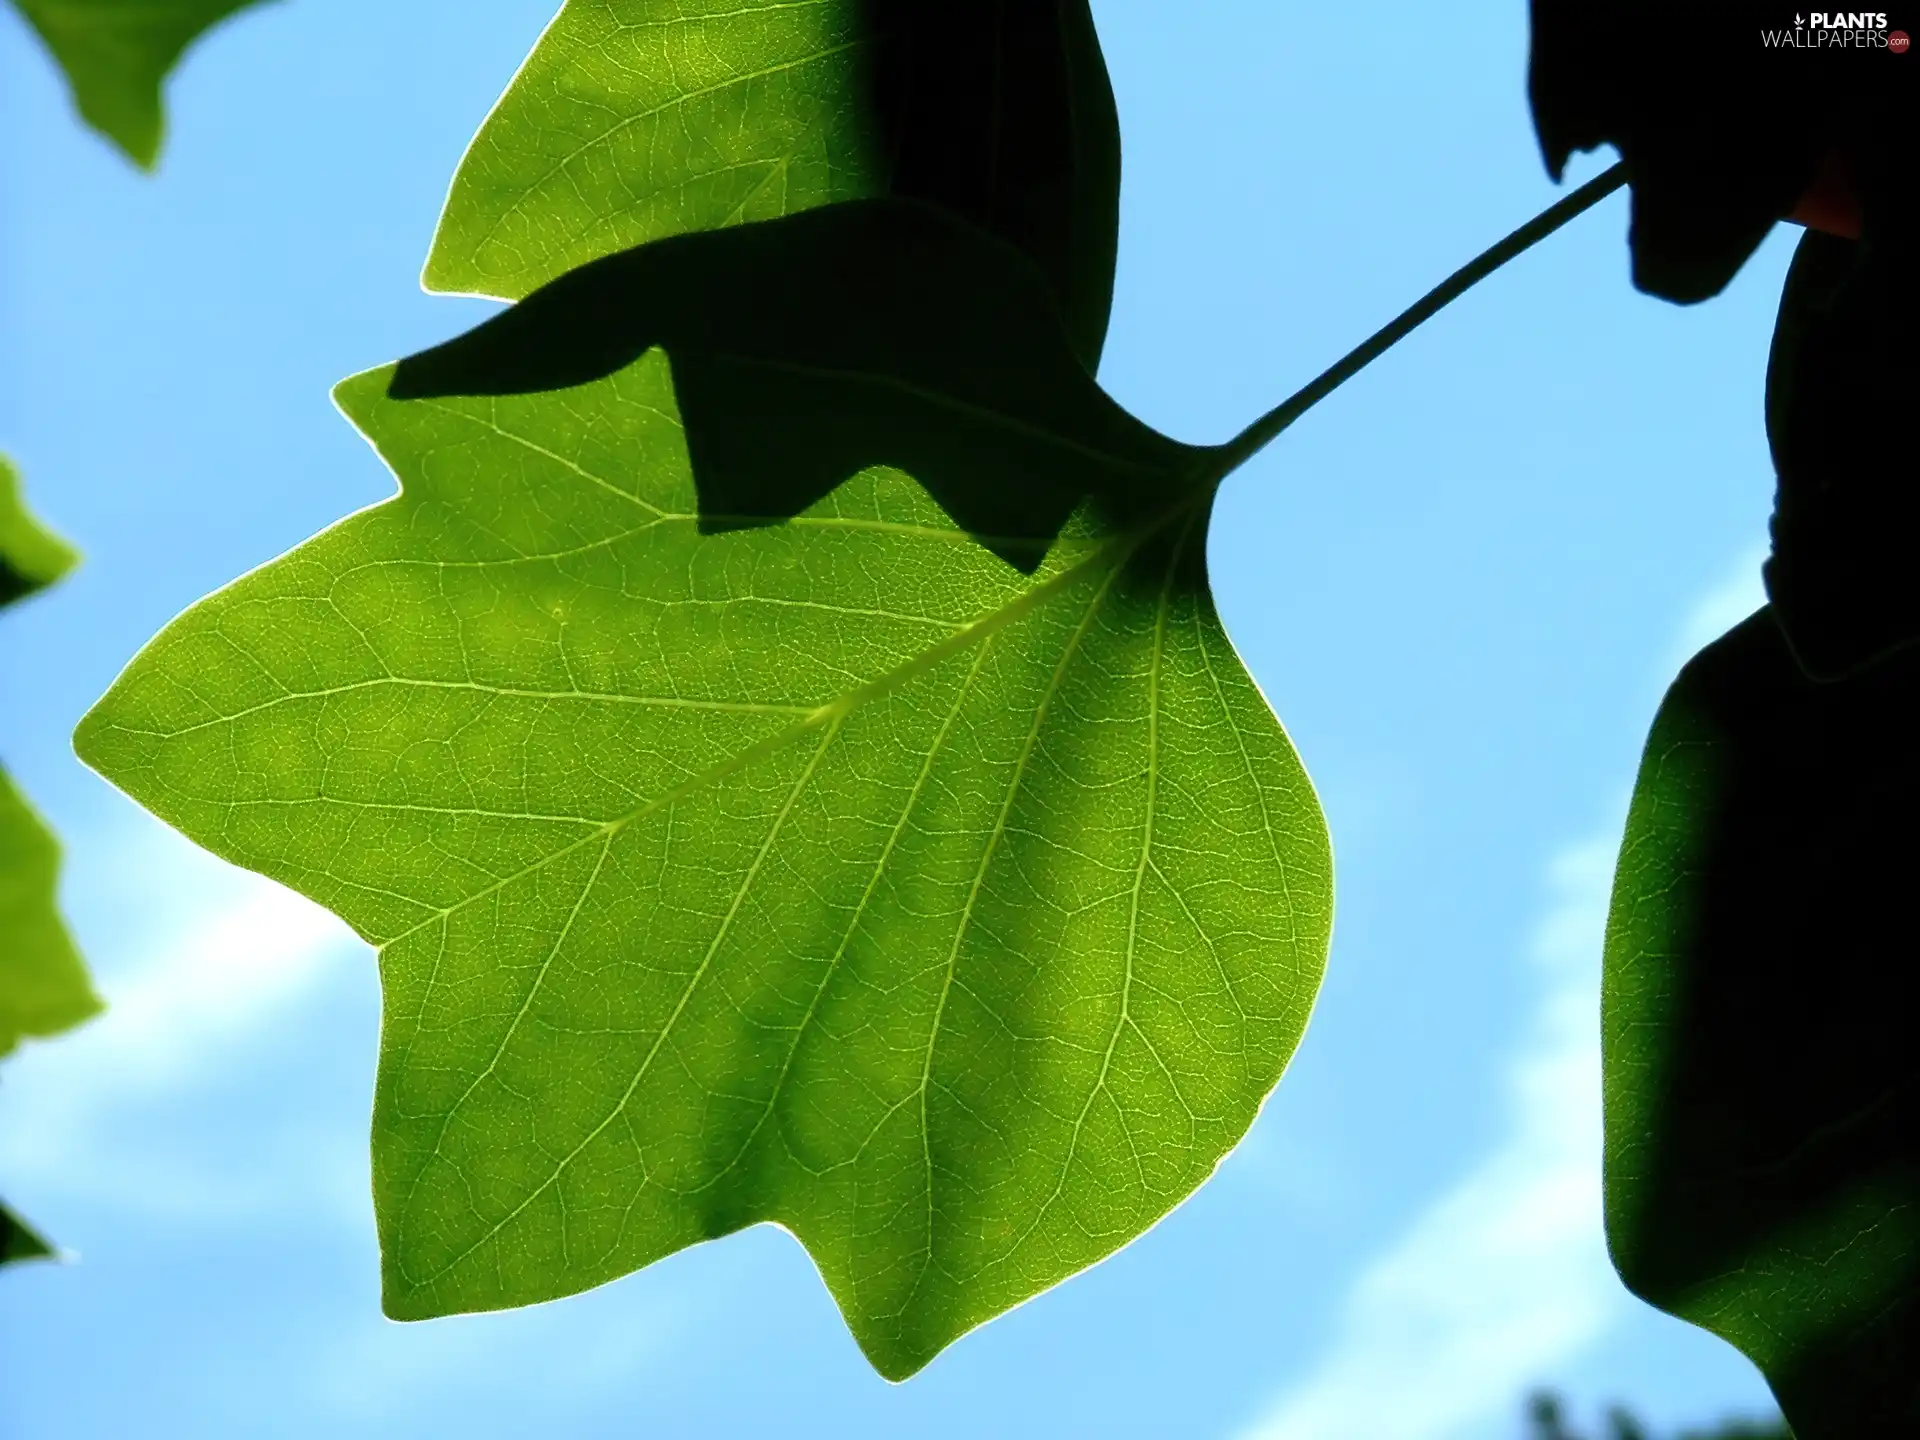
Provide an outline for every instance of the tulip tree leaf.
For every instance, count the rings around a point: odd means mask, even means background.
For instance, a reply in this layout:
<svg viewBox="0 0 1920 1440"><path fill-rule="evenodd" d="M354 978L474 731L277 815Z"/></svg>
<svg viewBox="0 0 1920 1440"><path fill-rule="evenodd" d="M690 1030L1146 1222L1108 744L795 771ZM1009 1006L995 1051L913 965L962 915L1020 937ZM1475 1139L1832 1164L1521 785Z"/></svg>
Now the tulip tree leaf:
<svg viewBox="0 0 1920 1440"><path fill-rule="evenodd" d="M1299 1040L1325 963L1331 858L1312 786L1221 627L1206 586L1203 540L1218 456L1164 439L1107 400L1076 359L1041 275L1012 250L924 206L878 200L668 241L588 267L437 352L344 382L337 399L400 477L401 491L191 609L149 645L77 733L84 759L199 842L329 905L379 947L386 1009L372 1138L387 1311L408 1318L537 1302L600 1284L695 1242L776 1220L808 1247L867 1356L889 1377L910 1375L958 1335L1120 1248L1192 1192L1247 1129Z"/></svg>
<svg viewBox="0 0 1920 1440"><path fill-rule="evenodd" d="M1624 1280L1646 1300L1716 1332L1744 1351L1765 1373L1796 1433L1807 1437L1910 1434L1920 1416L1920 1306L1920 1053L1911 879L1920 857L1913 817L1920 802L1920 765L1911 739L1920 723L1920 658L1909 648L1841 681L1815 682L1799 668L1775 614L1766 609L1702 652L1677 679L1653 727L1628 823L1607 937L1603 1014L1608 1242Z"/></svg>
<svg viewBox="0 0 1920 1440"><path fill-rule="evenodd" d="M572 268L647 240L785 215L844 200L897 194L943 206L1021 247L1048 275L1082 361L1096 361L1107 326L1117 241L1120 155L1115 103L1085 0L569 0L477 135L455 179L424 276L429 288L517 299Z"/></svg>
<svg viewBox="0 0 1920 1440"><path fill-rule="evenodd" d="M47 46L66 76L76 106L86 123L111 141L141 168L151 168L158 158L164 130L161 85L188 46L212 26L257 0L12 0Z"/></svg>

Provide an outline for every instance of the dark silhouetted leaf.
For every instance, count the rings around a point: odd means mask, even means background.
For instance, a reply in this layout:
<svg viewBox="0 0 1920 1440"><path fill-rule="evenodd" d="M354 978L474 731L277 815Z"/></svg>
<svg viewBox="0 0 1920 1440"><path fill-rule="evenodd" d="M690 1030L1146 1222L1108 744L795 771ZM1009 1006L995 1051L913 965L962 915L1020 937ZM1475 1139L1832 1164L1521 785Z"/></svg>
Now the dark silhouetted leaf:
<svg viewBox="0 0 1920 1440"><path fill-rule="evenodd" d="M0 1265L37 1259L50 1258L54 1253L51 1247L29 1226L3 1203L0 1203Z"/></svg>
<svg viewBox="0 0 1920 1440"><path fill-rule="evenodd" d="M1548 1391L1531 1396L1527 1406L1529 1429L1527 1440L1656 1440L1655 1432L1623 1406L1609 1407L1603 1431L1578 1431L1570 1426L1562 1400ZM1796 1440L1783 1419L1776 1417L1764 1420L1730 1419L1708 1428L1690 1428L1670 1433L1673 1440Z"/></svg>
<svg viewBox="0 0 1920 1440"><path fill-rule="evenodd" d="M1920 455L1910 418L1920 414L1920 304L1906 260L1917 253L1882 242L1857 243L1810 233L1800 245L1783 297L1768 374L1768 427L1779 481L1767 581L1773 608L1802 666L1815 678L1836 679L1920 638Z"/></svg>
<svg viewBox="0 0 1920 1440"><path fill-rule="evenodd" d="M1761 1366L1801 1440L1917 1434L1920 1430L1920 1046L1914 877L1920 865L1920 656L1907 650L1839 682L1814 682L1797 665L1771 612L1763 610L1690 662L1666 699L1649 741L1622 851L1607 942L1604 1016L1608 1240L1623 1278L1643 1298L1726 1337Z"/></svg>
<svg viewBox="0 0 1920 1440"><path fill-rule="evenodd" d="M1571 153L1610 142L1629 164L1633 196L1632 247L1635 284L1652 293L1687 303L1716 295L1813 182L1827 158L1839 155L1864 201L1870 228L1910 229L1913 203L1906 193L1916 135L1916 57L1880 47L1799 47L1767 44L1763 33L1794 30L1791 8L1726 0L1679 9L1649 0L1532 0L1531 99L1548 167L1557 179ZM1920 31L1920 17L1891 13L1890 28Z"/></svg>

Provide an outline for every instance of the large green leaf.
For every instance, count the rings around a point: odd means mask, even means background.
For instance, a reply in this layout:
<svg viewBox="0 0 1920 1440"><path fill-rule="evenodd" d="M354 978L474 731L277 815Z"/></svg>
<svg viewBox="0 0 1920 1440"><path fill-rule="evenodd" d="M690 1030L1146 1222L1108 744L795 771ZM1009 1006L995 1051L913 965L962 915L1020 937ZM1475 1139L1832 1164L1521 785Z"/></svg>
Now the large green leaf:
<svg viewBox="0 0 1920 1440"><path fill-rule="evenodd" d="M890 1377L909 1375L955 1337L1132 1240L1201 1183L1247 1128L1300 1038L1323 967L1330 922L1330 855L1312 787L1221 628L1204 580L1205 521L1221 457L1166 441L1112 405L1076 361L1041 277L1008 248L921 206L875 201L666 242L589 267L441 351L345 382L338 400L401 477L401 492L189 610L138 658L77 733L82 757L199 842L328 904L380 947L386 1011L373 1131L387 1310L406 1318L532 1302L594 1286L696 1241L776 1220L808 1246L865 1352Z"/></svg>
<svg viewBox="0 0 1920 1440"><path fill-rule="evenodd" d="M1620 862L1607 942L1604 1005L1607 1229L1620 1274L1644 1298L1728 1338L1762 1367L1801 1440L1920 1434L1920 1059L1913 878L1920 865L1920 659L1910 649L1841 681L1819 683L1800 670L1771 611L1762 611L1691 661L1666 699L1649 740Z"/></svg>
<svg viewBox="0 0 1920 1440"><path fill-rule="evenodd" d="M258 0L12 0L42 38L66 75L76 106L87 123L116 144L134 163L149 169L157 160L163 135L162 83L187 47L209 27Z"/></svg>
<svg viewBox="0 0 1920 1440"><path fill-rule="evenodd" d="M1017 244L1043 269L1059 298L1077 350L1089 365L1098 358L1110 304L1118 226L1119 134L1113 98L1085 0L569 0L477 136L453 184L424 276L430 288L518 299L573 267L651 239L790 214L839 201L894 193L942 205Z"/></svg>

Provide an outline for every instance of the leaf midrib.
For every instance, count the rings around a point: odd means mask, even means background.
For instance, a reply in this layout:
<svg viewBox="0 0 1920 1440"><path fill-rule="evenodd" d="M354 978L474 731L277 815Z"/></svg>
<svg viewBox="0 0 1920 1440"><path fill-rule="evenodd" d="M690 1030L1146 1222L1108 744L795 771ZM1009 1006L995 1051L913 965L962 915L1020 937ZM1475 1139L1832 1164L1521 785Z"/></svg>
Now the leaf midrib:
<svg viewBox="0 0 1920 1440"><path fill-rule="evenodd" d="M848 716L863 705L890 694L927 671L1029 615L1109 561L1119 566L1153 535L1199 503L1191 498L1107 539L1093 553L949 637L924 650L874 680L814 708L793 725L757 741L631 811L599 826L611 836L779 751L806 734ZM434 911L422 921L380 942L383 947L397 944L567 856L593 840L589 834L445 907Z"/></svg>
<svg viewBox="0 0 1920 1440"><path fill-rule="evenodd" d="M928 1107L936 1054L963 944L969 931L993 859L1002 840L1052 704L1061 689L1066 674L1122 567L1116 565L1096 592L1064 647L1038 704L992 828L989 832L946 960L940 995L930 1024L920 1080L914 1093L918 1100L927 1203L926 1240L914 1284L902 1306L902 1312L911 1307L933 1263L937 1209L934 1198L935 1171L931 1149L932 1127Z"/></svg>
<svg viewBox="0 0 1920 1440"><path fill-rule="evenodd" d="M957 969L958 958L984 886L986 876L1021 788L1051 704L1059 691L1065 675L1131 552L1175 516L1171 511L1150 528L1140 527L1140 533L1124 532L1114 538L1114 543L1131 542L1094 594L1056 664L1045 692L1035 707L1034 716L993 827L988 836L949 953L941 992L930 1027L920 1082L909 1095L889 1109L875 1128L875 1134L901 1106L917 1098L921 1108L920 1120L927 1201L927 1240L914 1289L916 1293L932 1260L934 1215L934 1171L930 1144L931 1130L926 1104L931 1085L936 1048L943 1028L942 1021ZM742 880L701 961L686 982L679 997L617 1103L555 1164L553 1171L523 1197L520 1202L431 1274L415 1279L401 1271L402 1278L417 1288L432 1285L500 1234L564 1175L571 1164L625 1111L713 963L737 915L799 799L814 776L845 721L857 707L857 703L825 706L816 714L828 717L826 732L789 793ZM537 995L575 920L596 883L617 830L611 825L602 832L602 851L567 920L545 957L514 1020L509 1025L487 1066L478 1074L444 1115L431 1155L438 1155L440 1143L458 1111L488 1075L492 1074ZM1005 617L1021 605L1018 600L969 628L966 638L977 637L983 651L993 635L1009 621ZM1019 597L1024 601L1078 576L1085 567L1102 557L1097 555ZM856 694L874 691L878 685L894 683L897 676L929 660L927 651ZM915 798L947 729L945 725L925 761L921 780L915 784ZM781 1085L804 1036L804 1021L781 1073ZM783 741L807 732L811 725L806 722L770 739ZM869 884L869 895L892 849L892 838ZM416 1172L408 1195L409 1202L426 1174L424 1163ZM824 980L807 1013L810 1021L825 985ZM766 1114L778 1103L778 1084L775 1093L769 1097ZM912 806L912 800L896 827L895 836L904 824ZM1164 637L1164 614L1156 636ZM765 1120L765 1113L753 1128L755 1135ZM588 841L583 840L565 848L569 851ZM991 629L983 628L993 621L1001 621ZM962 696L974 677L970 674ZM657 804L644 807L648 811L658 808ZM1168 584L1172 582L1170 561ZM1129 970L1132 963L1129 943ZM738 1156L728 1167L738 1163Z"/></svg>
<svg viewBox="0 0 1920 1440"><path fill-rule="evenodd" d="M942 752L990 651L994 638L990 636L978 646L973 663L923 760L917 778L876 862L840 940L795 1031L794 1038L759 1116L734 1156L713 1178L692 1193L701 1193L723 1182L750 1152L753 1144L774 1112L805 1037L809 1033L820 1002L830 986L861 923L932 774L936 760Z"/></svg>

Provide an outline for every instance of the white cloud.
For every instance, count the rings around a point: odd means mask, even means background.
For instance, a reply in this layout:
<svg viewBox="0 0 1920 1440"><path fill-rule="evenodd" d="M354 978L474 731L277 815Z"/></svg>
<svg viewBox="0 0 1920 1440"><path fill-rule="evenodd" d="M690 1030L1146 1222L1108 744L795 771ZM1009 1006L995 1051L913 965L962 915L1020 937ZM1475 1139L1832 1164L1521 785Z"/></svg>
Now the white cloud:
<svg viewBox="0 0 1920 1440"><path fill-rule="evenodd" d="M566 1410L589 1410L670 1357L684 1340L690 1318L702 1309L698 1299L655 1285L644 1291L630 1285L518 1310L449 1316L425 1322L396 1323L367 1310L315 1344L308 1355L310 1405L351 1425L412 1415L442 1415L450 1399L470 1403L496 1393L505 1399L524 1393L526 1367L532 1360L561 1420Z"/></svg>
<svg viewBox="0 0 1920 1440"><path fill-rule="evenodd" d="M1508 1079L1510 1122L1506 1139L1364 1272L1350 1294L1332 1346L1323 1361L1245 1433L1248 1440L1438 1440L1513 1406L1515 1396L1541 1369L1595 1340L1626 1301L1605 1255L1601 1226L1598 965L1617 830L1611 829L1557 858L1550 870L1555 899L1534 940L1533 957L1546 985Z"/></svg>
<svg viewBox="0 0 1920 1440"><path fill-rule="evenodd" d="M153 1116L183 1092L224 1079L237 1055L268 1037L274 1025L361 946L344 925L325 911L272 882L225 865L157 826L144 825L131 833L74 846L83 889L95 879L106 892L67 906L80 920L105 917L81 936L109 1009L82 1029L25 1048L7 1063L0 1107L0 1171L13 1195L95 1197L160 1209L232 1208L232 1176L196 1175L193 1156L171 1154L176 1132L148 1136L140 1118Z"/></svg>
<svg viewBox="0 0 1920 1440"><path fill-rule="evenodd" d="M1702 648L1751 614L1767 601L1760 569L1767 556L1767 547L1762 544L1743 557L1724 577L1695 604L1682 626L1671 657L1671 668L1676 670Z"/></svg>
<svg viewBox="0 0 1920 1440"><path fill-rule="evenodd" d="M1505 1136L1475 1168L1434 1203L1356 1281L1324 1358L1244 1432L1244 1440L1451 1440L1477 1424L1512 1415L1515 1398L1530 1382L1593 1345L1632 1305L1606 1258L1601 1207L1601 1110L1598 1011L1601 950L1619 823L1557 857L1548 872L1553 899L1532 944L1543 988L1507 1077L1509 1121ZM1679 628L1666 675L1766 601L1759 574L1765 547L1749 553L1694 605Z"/></svg>
<svg viewBox="0 0 1920 1440"><path fill-rule="evenodd" d="M249 1318L248 1385L263 1385L307 1414L333 1417L343 1432L446 1414L445 1407L524 1402L527 1364L535 1364L558 1414L590 1408L671 1353L699 1304L676 1289L614 1287L561 1304L400 1326L379 1313L366 1125L370 1070L357 1070L353 1093L302 1082L299 1065L344 1063L348 1046L373 1059L373 1029L351 1043L340 1032L342 982L374 988L373 954L336 917L279 885L229 866L143 819L114 836L75 838L68 910L88 932L81 938L110 1009L82 1030L22 1049L0 1078L0 1189L55 1238L120 1252L94 1258L96 1283L125 1284L108 1270L129 1250L182 1245L181 1228L250 1222L277 1252L267 1273L285 1274L285 1255L323 1246L354 1261L301 1297L243 1288L226 1302ZM213 1269L201 1283L231 1284L231 1270Z"/></svg>

